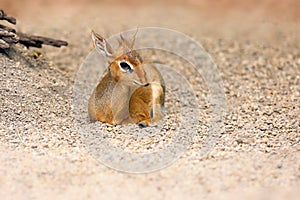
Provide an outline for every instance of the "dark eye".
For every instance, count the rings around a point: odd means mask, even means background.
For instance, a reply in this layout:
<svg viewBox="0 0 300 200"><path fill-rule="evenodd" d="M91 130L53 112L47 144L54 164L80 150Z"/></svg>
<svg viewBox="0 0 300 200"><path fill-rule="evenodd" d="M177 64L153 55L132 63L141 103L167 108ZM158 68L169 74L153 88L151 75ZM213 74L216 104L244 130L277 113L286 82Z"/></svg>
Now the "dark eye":
<svg viewBox="0 0 300 200"><path fill-rule="evenodd" d="M133 70L133 69L132 65L128 63L125 61L121 61L120 63L119 61L119 66L122 71L127 72L129 71L130 72L134 71Z"/></svg>

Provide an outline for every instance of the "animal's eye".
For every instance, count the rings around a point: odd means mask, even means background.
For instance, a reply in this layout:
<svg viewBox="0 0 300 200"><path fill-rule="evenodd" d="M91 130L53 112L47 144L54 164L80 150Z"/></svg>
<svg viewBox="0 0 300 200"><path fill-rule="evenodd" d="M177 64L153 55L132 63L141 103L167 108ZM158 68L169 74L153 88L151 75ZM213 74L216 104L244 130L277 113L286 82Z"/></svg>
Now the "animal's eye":
<svg viewBox="0 0 300 200"><path fill-rule="evenodd" d="M121 61L120 63L119 61L119 66L122 71L125 72L129 72L127 71L132 72L133 70L133 68L131 64L125 61Z"/></svg>

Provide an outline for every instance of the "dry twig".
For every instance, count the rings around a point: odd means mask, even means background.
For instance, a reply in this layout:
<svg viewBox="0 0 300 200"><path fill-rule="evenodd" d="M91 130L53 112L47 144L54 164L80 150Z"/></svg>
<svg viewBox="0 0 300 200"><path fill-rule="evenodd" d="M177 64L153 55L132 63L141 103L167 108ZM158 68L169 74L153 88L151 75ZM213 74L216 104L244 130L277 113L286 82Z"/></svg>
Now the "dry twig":
<svg viewBox="0 0 300 200"><path fill-rule="evenodd" d="M68 44L66 41L58 40L46 37L29 35L24 33L20 33L18 32L14 29L10 27L0 24L0 49L8 49L10 48L12 44L18 43L22 44L28 48L29 47L36 47L41 48L43 44L46 45L54 46L56 47L67 46ZM13 17L7 15L4 11L0 9L0 20L5 20L12 24L16 24L16 19Z"/></svg>

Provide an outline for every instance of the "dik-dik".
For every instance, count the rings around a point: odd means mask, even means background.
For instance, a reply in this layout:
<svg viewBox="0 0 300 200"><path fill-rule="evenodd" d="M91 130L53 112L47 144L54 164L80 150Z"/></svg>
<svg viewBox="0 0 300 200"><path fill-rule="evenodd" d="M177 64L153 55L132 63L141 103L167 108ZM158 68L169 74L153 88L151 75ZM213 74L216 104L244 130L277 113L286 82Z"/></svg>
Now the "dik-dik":
<svg viewBox="0 0 300 200"><path fill-rule="evenodd" d="M120 34L119 47L115 50L111 47L105 39L95 32L92 32L92 39L97 50L107 57L109 64L107 69L103 77L94 90L89 100L88 107L88 111L90 119L113 124L123 124L134 123L144 127L149 125L151 123L160 120L163 116L162 110L164 105L165 95L165 86L164 81L160 73L155 66L151 63L143 61L140 54L132 48L135 40L135 36L130 40L124 39Z"/></svg>

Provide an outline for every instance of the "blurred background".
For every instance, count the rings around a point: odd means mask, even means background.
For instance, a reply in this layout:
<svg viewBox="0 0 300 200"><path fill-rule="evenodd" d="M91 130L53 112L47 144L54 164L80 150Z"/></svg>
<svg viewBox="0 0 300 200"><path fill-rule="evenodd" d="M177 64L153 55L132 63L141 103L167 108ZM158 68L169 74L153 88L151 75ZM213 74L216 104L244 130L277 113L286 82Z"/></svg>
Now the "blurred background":
<svg viewBox="0 0 300 200"><path fill-rule="evenodd" d="M62 0L58 1L48 0L28 0L20 1L2 0L1 7L3 7L9 12L14 15L16 15L20 12L29 12L49 6L65 7L92 4L107 4L112 6L117 6L121 5L128 6L128 12L131 8L135 9L139 7L145 7L151 5L162 5L166 7L178 6L184 9L197 9L200 15L212 18L219 18L228 17L228 15L237 14L242 14L249 17L260 17L260 19L270 20L274 21L299 22L300 18L299 8L300 6L300 1L296 0L248 0L244 1L236 0L218 0L214 1L204 0L166 0L162 1L158 0L86 0ZM136 12L135 10L131 10L131 12Z"/></svg>
<svg viewBox="0 0 300 200"><path fill-rule="evenodd" d="M197 9L199 13L208 17L217 18L221 18L224 16L234 14L240 14L251 17L251 15L255 15L261 19L265 19L274 21L278 21L299 22L300 18L299 8L300 4L300 0L247 0L243 1L235 0L220 0L216 1L202 0L166 0L162 1L158 0L62 0L58 1L46 0L30 0L18 1L2 0L1 6L14 15L16 15L20 12L33 12L46 6L66 6L66 7L79 5L96 4L108 4L112 6L125 5L133 9L137 9L138 7L152 5L163 5L165 9L175 6L180 6L180 7Z"/></svg>
<svg viewBox="0 0 300 200"><path fill-rule="evenodd" d="M244 1L234 0L219 0L215 1L203 0L166 0L162 1L156 0L64 0L57 1L49 0L27 0L21 1L1 0L0 7L4 8L8 13L17 17L20 21L24 21L20 28L24 26L24 28L30 24L39 24L41 29L47 26L51 29L63 25L67 29L75 20L77 24L85 23L87 28L93 28L87 26L96 26L93 22L98 23L102 30L100 31L112 32L119 31L128 27L133 28L137 26L162 26L168 28L174 28L195 35L208 36L215 35L218 37L247 37L254 36L255 38L270 39L270 34L265 35L267 30L274 29L277 35L281 32L287 32L296 37L299 33L297 29L300 19L300 14L299 10L300 4L300 0L248 0ZM65 23L59 22L59 20L65 21Z"/></svg>

